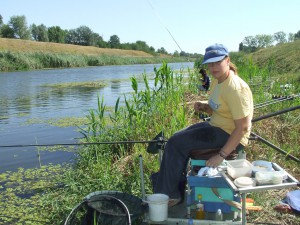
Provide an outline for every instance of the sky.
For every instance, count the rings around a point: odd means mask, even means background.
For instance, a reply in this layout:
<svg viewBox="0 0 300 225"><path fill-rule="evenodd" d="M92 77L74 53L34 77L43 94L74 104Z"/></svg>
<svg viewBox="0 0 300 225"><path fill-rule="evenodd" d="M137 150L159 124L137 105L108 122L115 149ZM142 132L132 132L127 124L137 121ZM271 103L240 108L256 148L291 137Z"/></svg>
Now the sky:
<svg viewBox="0 0 300 225"><path fill-rule="evenodd" d="M238 51L239 45L245 37L264 34L269 35L281 31L287 34L296 33L300 30L299 16L300 0L209 0L205 1L201 0L88 0L84 1L72 0L0 0L0 14L3 18L3 22L7 24L11 16L25 16L28 26L34 24L39 25L43 24L47 27L59 26L63 29L75 29L81 26L87 26L95 33L99 34L107 42L112 35L117 35L122 43L134 43L138 41L143 41L157 50L162 47L169 53L182 52L204 54L205 48L212 44L219 43L224 44L231 51Z"/></svg>

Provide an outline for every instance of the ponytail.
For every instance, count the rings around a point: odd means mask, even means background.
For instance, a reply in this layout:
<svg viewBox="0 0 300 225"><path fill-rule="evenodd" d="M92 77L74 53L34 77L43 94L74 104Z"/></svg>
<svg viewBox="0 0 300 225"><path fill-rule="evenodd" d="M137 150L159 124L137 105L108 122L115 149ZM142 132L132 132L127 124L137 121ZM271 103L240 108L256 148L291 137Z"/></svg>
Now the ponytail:
<svg viewBox="0 0 300 225"><path fill-rule="evenodd" d="M233 71L235 75L236 74L237 75L238 74L238 70L235 64L231 62L230 61L229 68L229 69Z"/></svg>
<svg viewBox="0 0 300 225"><path fill-rule="evenodd" d="M236 65L235 64L231 62L231 61L230 59L229 68L229 69L233 71L236 76L238 74L238 70Z"/></svg>

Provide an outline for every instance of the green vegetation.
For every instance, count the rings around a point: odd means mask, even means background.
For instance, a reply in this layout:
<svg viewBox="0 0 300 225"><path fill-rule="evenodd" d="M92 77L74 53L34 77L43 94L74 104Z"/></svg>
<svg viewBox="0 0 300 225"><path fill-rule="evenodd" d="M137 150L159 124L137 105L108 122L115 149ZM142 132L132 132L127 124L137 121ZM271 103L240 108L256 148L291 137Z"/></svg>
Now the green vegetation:
<svg viewBox="0 0 300 225"><path fill-rule="evenodd" d="M102 88L106 86L106 84L101 81L96 81L90 82L91 81L87 82L77 82L67 83L51 84L47 84L42 86L45 87L49 87L58 89L75 88L86 88L90 89L93 88L97 89Z"/></svg>
<svg viewBox="0 0 300 225"><path fill-rule="evenodd" d="M153 64L160 63L165 60L170 63L173 62L184 62L187 60L185 58L175 57L177 58L165 57L151 57L153 56L145 57L126 56L102 55L77 55L62 53L33 52L20 52L0 51L0 71L8 71L31 70L55 68L62 68L83 67L94 66L117 65L147 64Z"/></svg>
<svg viewBox="0 0 300 225"><path fill-rule="evenodd" d="M296 73L300 71L299 57L300 47L300 40L296 40L296 41L289 43L282 44L264 49L263 49L249 55L253 58L254 63L261 68L268 68L268 70L272 73L280 74L289 72Z"/></svg>
<svg viewBox="0 0 300 225"><path fill-rule="evenodd" d="M53 26L48 28L43 24L39 25L33 24L28 27L25 16L11 16L7 24L4 24L2 16L0 14L0 37L12 39L33 40L36 42L55 43L59 43L75 45L82 46L92 46L96 48L119 49L141 51L153 55L165 54L166 55L170 54L162 47L156 50L151 46L150 46L144 41L139 40L134 43L121 43L120 39L116 34L112 35L108 41L104 41L102 35L101 37L98 33L94 33L89 27L83 25L75 29L67 30L68 29L63 29L58 26ZM173 56L178 57L179 55L183 57L192 57L196 58L200 55L181 52L175 51Z"/></svg>
<svg viewBox="0 0 300 225"><path fill-rule="evenodd" d="M77 127L84 126L86 123L87 125L88 119L85 117L80 117L82 118L76 117L62 117L64 118L59 118L47 120L44 120L36 118L32 118L27 120L26 123L27 125L32 124L48 124L53 126L62 127L79 126Z"/></svg>
<svg viewBox="0 0 300 225"><path fill-rule="evenodd" d="M139 155L143 154L146 193L152 192L149 176L159 168L158 156L146 153L147 144L133 143L121 144L89 145L78 150L78 158L74 164L63 166L50 166L27 170L21 169L15 173L4 173L0 175L1 207L0 222L11 224L61 224L74 206L81 201L83 197L92 192L99 190L117 190L126 192L141 197L139 162ZM154 70L154 88L149 88L149 79L146 74L141 75L146 88L140 91L136 77L130 78L133 91L130 97L126 96L125 107L119 107L119 98L116 102L114 110L106 117L107 108L99 96L97 108L89 111L86 126L79 131L86 137L81 142L106 142L140 140L150 140L163 129L166 137L170 137L173 133L199 119L194 113L191 105L185 103L204 97L198 95L195 84L198 80L198 74L191 70L174 72L164 63L161 67ZM253 91L255 104L272 100L273 95L288 96L300 93L300 75L299 70L294 71L276 72L280 69L274 60L260 68L253 60L254 56L249 58L248 55L232 54L232 59L238 66L240 76L249 83ZM300 154L298 146L300 145L300 124L299 109L258 122L253 124L253 132L259 135L296 156ZM300 223L300 218L293 215L279 213L272 209L285 195L288 190L276 191L272 190L251 194L257 205L263 206L263 210L259 212L251 212L247 217L250 221L292 224ZM286 159L285 156L257 141L251 141L246 150L248 161L263 159L276 162L298 179L300 178L300 169L298 163ZM300 97L291 100L256 109L254 117L294 106L300 105ZM279 85L291 84L290 88L284 89Z"/></svg>

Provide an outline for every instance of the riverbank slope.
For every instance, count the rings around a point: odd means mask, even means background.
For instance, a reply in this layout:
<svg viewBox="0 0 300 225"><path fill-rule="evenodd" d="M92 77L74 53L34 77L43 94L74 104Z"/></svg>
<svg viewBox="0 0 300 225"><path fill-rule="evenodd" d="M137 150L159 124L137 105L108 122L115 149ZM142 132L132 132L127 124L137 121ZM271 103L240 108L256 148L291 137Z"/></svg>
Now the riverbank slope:
<svg viewBox="0 0 300 225"><path fill-rule="evenodd" d="M148 64L155 63L160 63L163 61L170 62L180 62L193 61L193 59L189 59L182 57L174 57L167 55L159 55L161 54L153 55L142 51L115 49L101 48L89 46L82 46L76 45L45 42L38 42L26 40L14 39L0 38L0 71L11 71L30 70L54 68L84 67L91 66L116 65Z"/></svg>

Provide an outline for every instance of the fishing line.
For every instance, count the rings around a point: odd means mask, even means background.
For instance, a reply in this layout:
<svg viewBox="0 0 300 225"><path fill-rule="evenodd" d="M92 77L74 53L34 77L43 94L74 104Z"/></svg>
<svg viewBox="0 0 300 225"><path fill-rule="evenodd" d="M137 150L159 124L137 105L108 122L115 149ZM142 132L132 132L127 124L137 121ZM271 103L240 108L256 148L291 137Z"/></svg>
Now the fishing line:
<svg viewBox="0 0 300 225"><path fill-rule="evenodd" d="M163 22L160 16L151 3L150 0L146 0L155 14L161 24L166 30L168 32L172 39L180 50L182 53L183 51L178 43L170 31L167 27ZM186 58L191 65L193 64L188 60L190 59Z"/></svg>
<svg viewBox="0 0 300 225"><path fill-rule="evenodd" d="M167 31L172 38L173 40L181 51L182 51L182 50L178 43L175 39L171 32L169 30L164 24L160 16L155 9L151 3L150 0L147 0L147 1L151 8L152 9L159 20L161 24Z"/></svg>

